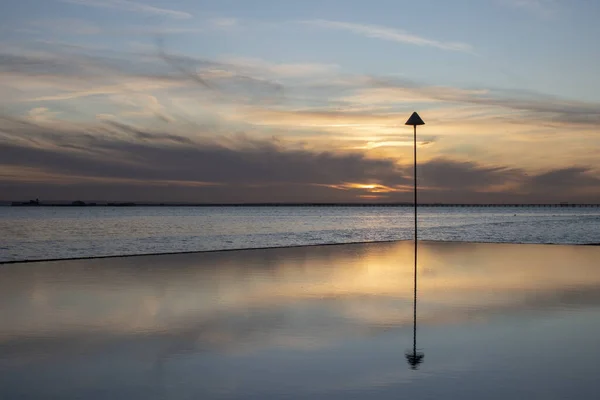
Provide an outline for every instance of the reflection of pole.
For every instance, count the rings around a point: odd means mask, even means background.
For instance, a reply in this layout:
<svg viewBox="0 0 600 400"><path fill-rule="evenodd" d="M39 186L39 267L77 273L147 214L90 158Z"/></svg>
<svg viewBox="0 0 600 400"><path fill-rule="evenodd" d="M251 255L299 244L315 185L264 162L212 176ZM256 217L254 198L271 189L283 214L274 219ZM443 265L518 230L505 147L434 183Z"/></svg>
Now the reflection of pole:
<svg viewBox="0 0 600 400"><path fill-rule="evenodd" d="M417 327L417 277L418 233L418 229L417 210L418 206L417 187L417 139L416 135L417 129L417 125L424 125L423 121L415 111L406 123L406 125L412 125L414 129L414 279L413 302L413 346L412 353L407 353L406 356L408 362L412 369L417 369L419 364L423 363L424 354L417 351L416 341Z"/></svg>

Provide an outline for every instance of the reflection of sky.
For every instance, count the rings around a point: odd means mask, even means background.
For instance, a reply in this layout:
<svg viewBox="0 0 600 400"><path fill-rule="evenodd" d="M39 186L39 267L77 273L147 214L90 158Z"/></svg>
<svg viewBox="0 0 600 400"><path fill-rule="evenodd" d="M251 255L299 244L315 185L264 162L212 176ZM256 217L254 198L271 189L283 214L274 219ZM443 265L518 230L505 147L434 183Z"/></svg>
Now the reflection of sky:
<svg viewBox="0 0 600 400"><path fill-rule="evenodd" d="M587 369L594 361L593 347L600 293L600 273L596 265L600 249L592 247L427 243L420 246L419 345L426 353L425 363L417 373L406 368L403 352L412 345L412 244L402 243L335 246L99 260L5 266L0 272L0 373L0 389L16 395L42 392L100 398L126 394L131 398L217 394L258 398L280 394L341 396L390 395L424 390L434 397L449 389L476 398L493 386L499 394L538 397L560 383L563 390L576 381L583 395L593 379ZM479 382L465 386L465 376L476 376Z"/></svg>

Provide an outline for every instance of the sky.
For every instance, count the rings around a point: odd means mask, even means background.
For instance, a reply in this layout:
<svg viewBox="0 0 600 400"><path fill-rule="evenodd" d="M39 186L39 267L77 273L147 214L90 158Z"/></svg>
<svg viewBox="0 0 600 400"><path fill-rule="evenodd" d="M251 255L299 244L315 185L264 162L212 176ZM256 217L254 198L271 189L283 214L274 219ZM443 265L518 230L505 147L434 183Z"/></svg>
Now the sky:
<svg viewBox="0 0 600 400"><path fill-rule="evenodd" d="M413 111L418 111L426 124L417 129L420 201L448 203L600 203L600 80L597 76L600 3L589 1L544 0L369 0L24 0L0 4L0 200L187 202L412 202L413 127L403 125Z"/></svg>

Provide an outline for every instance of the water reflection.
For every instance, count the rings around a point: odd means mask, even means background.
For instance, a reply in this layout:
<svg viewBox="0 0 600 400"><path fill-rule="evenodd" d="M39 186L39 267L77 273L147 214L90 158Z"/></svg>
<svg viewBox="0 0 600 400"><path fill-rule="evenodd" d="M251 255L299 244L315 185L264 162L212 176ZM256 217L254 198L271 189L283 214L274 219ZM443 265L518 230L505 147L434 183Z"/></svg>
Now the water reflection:
<svg viewBox="0 0 600 400"><path fill-rule="evenodd" d="M578 373L576 392L585 391L598 355L595 346L600 304L600 248L559 246L421 243L419 250L419 337L427 341L428 363L418 373L398 368L402 348L413 339L413 349L406 361L417 366L423 359L417 348L415 308L413 242L336 246L46 263L2 266L0 275L0 394L7 398L164 398L205 397L251 398L324 396L331 398L389 397L391 393L436 395L452 389L455 394L468 389L457 383L475 374L479 378L462 398L476 398L491 390L492 396L524 394L519 373L540 390L561 390L569 384L554 389L552 376L564 374L559 364L573 363L571 374ZM515 380L513 391L494 391L499 378ZM570 347L569 355L549 352L548 348Z"/></svg>
<svg viewBox="0 0 600 400"><path fill-rule="evenodd" d="M412 350L406 353L405 356L410 367L414 370L418 369L419 365L423 363L424 359L424 353L420 351L417 351L417 322L418 278L418 243L416 239L416 224L415 226L414 255L414 281L413 304L413 345Z"/></svg>

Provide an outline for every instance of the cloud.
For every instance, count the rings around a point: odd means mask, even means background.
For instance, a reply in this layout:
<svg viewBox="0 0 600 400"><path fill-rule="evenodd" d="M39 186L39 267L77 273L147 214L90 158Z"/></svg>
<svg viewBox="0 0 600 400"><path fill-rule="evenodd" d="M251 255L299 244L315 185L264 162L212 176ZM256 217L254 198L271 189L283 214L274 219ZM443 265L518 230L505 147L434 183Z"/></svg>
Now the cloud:
<svg viewBox="0 0 600 400"><path fill-rule="evenodd" d="M93 116L98 114L115 115L125 111L131 117L156 116L164 120L171 120L176 103L183 104L179 99L186 99L186 107L195 106L192 118L197 117L197 107L204 103L206 111L219 104L275 102L283 96L283 85L268 78L271 66L285 74L297 75L305 73L301 69L316 71L320 68L316 65L290 65L277 65L257 61L251 68L247 66L168 54L157 49L156 53L129 55L116 52L107 55L81 54L79 50L59 48L40 52L30 52L22 50L17 53L0 53L0 90L4 94L3 98L12 105L25 101L39 107L39 102L45 102L44 107L53 108L50 103L60 103L62 108L69 104L72 108L88 113L87 105L94 104ZM127 110L116 111L114 107L132 107L132 102L145 103L141 111ZM168 102L168 107L151 104L164 101Z"/></svg>
<svg viewBox="0 0 600 400"><path fill-rule="evenodd" d="M589 190L589 188L600 188L600 178L593 175L588 167L567 167L545 172L532 177L528 182L527 189L532 192L552 193L561 191L578 192Z"/></svg>
<svg viewBox="0 0 600 400"><path fill-rule="evenodd" d="M472 46L468 44L459 42L446 42L429 39L397 29L381 26L335 21L318 19L318 20L301 21L305 24L322 28L348 31L371 38L375 38L399 43L431 47L450 51L469 52L473 51Z"/></svg>
<svg viewBox="0 0 600 400"><path fill-rule="evenodd" d="M419 168L419 175L422 180L423 184L432 188L453 190L453 188L460 188L464 190L477 190L484 191L492 189L497 185L506 185L523 180L524 174L522 170L503 166L497 167L482 166L472 162L462 162L446 159L435 159L427 162Z"/></svg>
<svg viewBox="0 0 600 400"><path fill-rule="evenodd" d="M477 110L487 117L493 117L493 113L503 109L521 112L525 114L514 114L515 122L519 121L524 124L556 123L572 125L600 125L600 104L594 102L570 100L533 91L515 90L501 90L490 88L483 88L465 89L453 87L433 86L406 80L379 78L373 78L370 82L350 95L342 97L339 100L355 104L390 104L412 102L461 104L482 107Z"/></svg>
<svg viewBox="0 0 600 400"><path fill-rule="evenodd" d="M209 21L209 22L213 27L223 29L227 29L231 28L236 27L240 24L239 23L238 19L234 18L214 18L210 20Z"/></svg>
<svg viewBox="0 0 600 400"><path fill-rule="evenodd" d="M294 198L345 201L375 196L384 201L404 200L404 177L412 175L404 164L411 156L412 132L402 124L416 105L428 124L419 133L425 199L462 202L469 196L475 201L508 201L527 198L539 201L554 193L538 185L536 190L526 191L521 184L532 176L573 167L586 169L579 175L592 178L598 174L596 133L600 123L600 106L593 102L570 100L534 92L435 86L403 79L344 74L333 65L313 63L276 63L258 59L234 58L215 60L157 51L131 54L49 46L37 50L17 49L0 53L0 102L8 117L25 116L18 135L7 125L0 134L9 144L68 153L70 157L79 152L90 158L136 160L141 156L143 166L152 158L178 166L187 147L198 147L195 157L209 159L213 155L235 159L237 168L257 171L256 159L275 159L280 181L272 179L274 172L262 172L268 178L264 183L246 175L249 184L243 187L241 179L224 181L239 188L236 194L223 188L203 194L213 199L231 198L264 200L266 195L284 199ZM20 179L42 183L44 179L90 185L91 179L140 185L170 182L181 187L201 182L219 183L220 176L193 175L180 164L182 172L163 175L135 166L130 173L93 174L77 164L43 175L43 165L11 165L12 184ZM281 172L300 168L287 166L288 161L304 166L325 159L323 166L350 154L358 158L356 168L373 171L372 160L380 160L387 166L374 173L349 175L336 173L327 181L310 174L303 182ZM587 199L595 192L595 180L581 180L582 190L572 190L564 181L557 186L569 189L569 198ZM278 151L249 156L250 148L274 146ZM215 170L211 166L198 164L198 169ZM453 186L465 193L452 193ZM124 193L139 193L121 187ZM248 166L239 160L253 160ZM29 133L45 130L45 135ZM245 131L244 140L236 135ZM196 198L190 193L181 198Z"/></svg>
<svg viewBox="0 0 600 400"><path fill-rule="evenodd" d="M51 44L59 42L46 39L49 33L66 34L81 36L101 35L106 37L123 36L155 36L194 34L213 32L230 32L242 27L236 18L215 18L195 19L185 23L180 21L175 25L159 23L116 25L106 21L102 22L76 18L45 18L28 21L31 33L36 34L42 38L36 42L45 42ZM104 50L111 50L107 46ZM142 45L147 48L146 44Z"/></svg>
<svg viewBox="0 0 600 400"><path fill-rule="evenodd" d="M477 89L471 90L451 87L418 85L407 82L402 84L382 84L376 83L375 87L360 89L351 95L340 98L344 101L355 103L382 104L399 103L432 102L460 102L473 96L483 95L489 92L487 89Z"/></svg>
<svg viewBox="0 0 600 400"><path fill-rule="evenodd" d="M265 108L249 107L240 110L240 114L233 117L250 120L259 125L291 126L304 127L314 127L325 128L329 127L340 128L343 130L348 129L353 125L365 127L372 125L383 125L388 124L398 125L397 116L392 114L383 114L355 112L333 111L322 111L313 109L307 110L282 110Z"/></svg>
<svg viewBox="0 0 600 400"><path fill-rule="evenodd" d="M288 78L303 77L309 77L321 75L331 75L339 70L339 66L335 64L305 63L272 63L258 58L236 57L224 57L223 62L248 73L252 73L270 76L274 75L280 77Z"/></svg>
<svg viewBox="0 0 600 400"><path fill-rule="evenodd" d="M97 8L103 8L114 9L144 14L163 16L180 19L184 19L193 17L191 13L161 8L148 5L143 3L127 0L61 0L62 2L79 5Z"/></svg>
<svg viewBox="0 0 600 400"><path fill-rule="evenodd" d="M36 30L41 28L45 34L43 35L44 39L42 40L47 40L49 30L50 31L60 33L64 33L83 36L88 35L97 35L102 33L105 31L92 21L74 18L54 18L52 19L43 19L30 21L28 25L32 26L35 33L43 33Z"/></svg>
<svg viewBox="0 0 600 400"><path fill-rule="evenodd" d="M173 87L169 84L155 80L154 81L125 83L114 85L100 86L85 90L77 90L65 91L64 93L37 97L27 99L27 101L40 102L52 101L69 100L92 96L103 95L113 95L129 91L162 89L168 87Z"/></svg>
<svg viewBox="0 0 600 400"><path fill-rule="evenodd" d="M501 3L507 6L526 11L540 17L545 18L553 17L556 13L556 0L500 0Z"/></svg>
<svg viewBox="0 0 600 400"><path fill-rule="evenodd" d="M121 94L112 97L111 99L122 111L118 114L124 117L128 117L147 118L154 117L165 122L172 122L175 120L155 96L148 94L138 93L125 95Z"/></svg>
<svg viewBox="0 0 600 400"><path fill-rule="evenodd" d="M36 122L50 122L60 113L51 111L46 107L37 107L32 109L27 113L30 119Z"/></svg>
<svg viewBox="0 0 600 400"><path fill-rule="evenodd" d="M124 178L138 180L142 183L154 181L208 182L241 186L248 185L300 185L333 184L345 181L370 181L381 180L398 183L406 181L402 172L392 160L371 160L360 154L338 154L330 152L313 152L301 150L287 150L274 142L258 141L241 137L231 142L223 144L215 141L193 142L189 139L178 135L147 131L113 122L77 133L32 123L20 124L5 120L6 133L12 134L14 138L25 136L36 144L26 144L13 141L0 143L3 152L9 155L1 161L4 165L34 168L64 176L67 181L69 176L99 178Z"/></svg>
<svg viewBox="0 0 600 400"><path fill-rule="evenodd" d="M373 159L362 152L318 151L299 148L277 140L260 140L241 135L216 139L208 131L194 139L177 134L139 128L112 121L87 126L77 125L71 127L14 119L3 119L3 137L0 141L3 168L14 172L0 178L1 186L12 188L10 194L27 193L32 189L44 192L35 197L64 199L65 193L79 193L78 198L91 193L102 193L101 188L111 187L111 193L118 193L118 198L109 200L163 201L262 202L298 202L359 201L366 198L387 201L409 201L412 171L410 162L389 158ZM453 201L464 202L489 200L504 201L539 201L563 199L568 192L573 199L589 201L600 193L600 179L592 174L588 167L550 170L528 175L522 170L505 166L490 166L448 159L433 159L419 164L423 202ZM179 189L164 193L151 189L166 185Z"/></svg>
<svg viewBox="0 0 600 400"><path fill-rule="evenodd" d="M326 131L351 131L370 130L383 132L386 126L396 129L394 120L400 112L407 112L408 105L416 102L448 107L459 105L473 111L477 106L479 115L467 115L459 110L452 113L463 117L454 119L448 112L444 122L445 127L451 122L488 124L486 130L499 125L499 116L505 124L533 125L542 126L597 127L600 123L600 104L592 102L569 100L534 92L500 90L489 88L468 88L433 86L407 80L341 75L336 65L312 63L272 63L264 60L232 57L218 61L171 54L159 49L156 54L138 54L134 64L126 54L112 54L108 56L83 55L69 51L5 53L0 53L0 78L7 87L14 87L20 94L20 100L37 101L61 101L93 96L110 96L126 92L142 92L156 96L152 91L163 90L178 90L195 91L199 102L204 88L210 90L210 104L216 101L260 105L256 100L275 102L285 106L274 109L239 110L250 120L260 125L288 125L292 121L314 128L322 124ZM304 107L291 107L291 102L301 98ZM319 104L312 111L306 104ZM23 99L24 93L39 92ZM189 85L193 80L200 85Z"/></svg>
<svg viewBox="0 0 600 400"><path fill-rule="evenodd" d="M174 35L204 33L210 28L217 27L211 25L210 21L206 24L197 24L193 26L167 26L154 24L150 25L132 25L125 27L116 27L104 25L98 25L89 21L74 19L66 19L56 19L39 21L35 21L34 26L39 28L43 28L47 31L50 30L57 33L84 36L102 35L110 37L119 36L155 36Z"/></svg>

